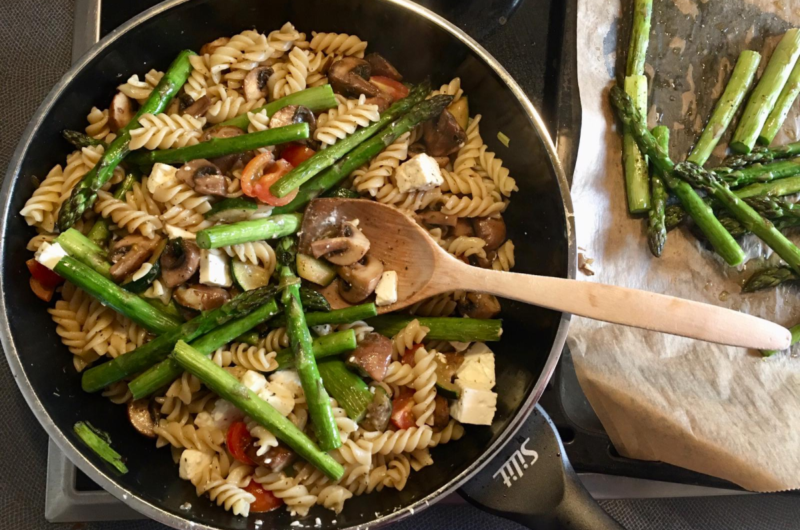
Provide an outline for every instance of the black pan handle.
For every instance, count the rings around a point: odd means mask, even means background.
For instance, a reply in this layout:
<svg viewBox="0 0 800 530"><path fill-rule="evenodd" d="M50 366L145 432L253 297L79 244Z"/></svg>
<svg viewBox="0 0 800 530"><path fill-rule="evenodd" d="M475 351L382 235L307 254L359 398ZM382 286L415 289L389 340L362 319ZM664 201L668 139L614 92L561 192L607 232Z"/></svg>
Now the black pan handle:
<svg viewBox="0 0 800 530"><path fill-rule="evenodd" d="M555 426L541 407L538 405L512 440L474 477L460 491L461 495L471 503L486 511L522 524L532 529L610 530L624 530L622 526L602 509L583 486L568 460Z"/></svg>

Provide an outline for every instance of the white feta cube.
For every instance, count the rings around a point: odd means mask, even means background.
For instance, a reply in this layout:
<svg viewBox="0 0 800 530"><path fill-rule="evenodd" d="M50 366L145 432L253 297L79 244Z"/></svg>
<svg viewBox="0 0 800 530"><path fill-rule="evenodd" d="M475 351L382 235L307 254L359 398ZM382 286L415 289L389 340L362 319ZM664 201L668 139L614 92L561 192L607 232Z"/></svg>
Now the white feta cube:
<svg viewBox="0 0 800 530"><path fill-rule="evenodd" d="M192 449L186 449L181 454L179 468L179 475L181 479L191 481L193 478L198 476L210 467L212 463L212 458L211 454Z"/></svg>
<svg viewBox="0 0 800 530"><path fill-rule="evenodd" d="M179 183L176 174L178 168L162 163L155 163L147 180L147 189L156 199L161 201L164 190L171 188Z"/></svg>
<svg viewBox="0 0 800 530"><path fill-rule="evenodd" d="M200 262L200 283L205 285L221 287L230 287L232 283L229 258L215 249L213 250L202 250Z"/></svg>
<svg viewBox="0 0 800 530"><path fill-rule="evenodd" d="M255 393L259 393L267 384L267 380L265 376L258 372L251 370L247 370L241 379L241 383L246 387Z"/></svg>
<svg viewBox="0 0 800 530"><path fill-rule="evenodd" d="M196 234L175 226L167 224L165 227L165 231L170 239L174 239L181 238L191 240L196 240Z"/></svg>
<svg viewBox="0 0 800 530"><path fill-rule="evenodd" d="M244 418L244 414L239 409L229 402L223 399L217 399L211 412L204 412L198 413L195 419L195 425L199 427L203 427L211 429L218 429L226 433L231 424Z"/></svg>
<svg viewBox="0 0 800 530"><path fill-rule="evenodd" d="M52 244L45 242L40 247L35 256L35 260L49 269L54 269L61 259L67 256L67 252L63 249L59 243L52 243Z"/></svg>
<svg viewBox="0 0 800 530"><path fill-rule="evenodd" d="M334 331L332 325L328 324L320 324L322 325L311 326L311 328L316 335L322 337L320 336L325 336L330 334Z"/></svg>
<svg viewBox="0 0 800 530"><path fill-rule="evenodd" d="M384 271L375 289L376 299L376 306L382 306L389 305L397 302L398 296L398 276L396 271Z"/></svg>
<svg viewBox="0 0 800 530"><path fill-rule="evenodd" d="M466 386L462 381L456 380L456 385L459 390L459 399L451 402L450 413L452 418L464 424L485 425L491 425L496 410L497 398L497 394L488 389L476 388L470 386Z"/></svg>
<svg viewBox="0 0 800 530"><path fill-rule="evenodd" d="M465 352L463 362L456 373L456 382L460 381L467 386L489 390L493 388L496 384L495 371L495 361L493 352L483 343L477 342Z"/></svg>
<svg viewBox="0 0 800 530"><path fill-rule="evenodd" d="M410 191L422 191L429 190L440 185L444 182L438 162L432 157L424 153L410 159L399 166L395 172L398 190L402 193L406 193Z"/></svg>

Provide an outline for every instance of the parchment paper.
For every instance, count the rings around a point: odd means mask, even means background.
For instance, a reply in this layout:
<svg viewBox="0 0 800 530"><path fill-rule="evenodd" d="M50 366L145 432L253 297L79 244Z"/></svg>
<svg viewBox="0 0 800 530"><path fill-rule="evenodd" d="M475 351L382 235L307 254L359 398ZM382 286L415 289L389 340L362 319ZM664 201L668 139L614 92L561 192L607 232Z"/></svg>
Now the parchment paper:
<svg viewBox="0 0 800 530"><path fill-rule="evenodd" d="M729 480L753 492L800 489L800 360L788 351L766 359L754 352L574 318L569 341L580 383L619 453L632 458L662 461ZM583 118L578 161L572 189L579 247L586 256L594 259L595 275L580 279L649 290L745 311L790 326L800 322L797 286L748 295L740 294L742 280L774 258L752 235L742 243L751 260L740 272L729 267L682 228L670 232L663 258L653 258L647 247L644 221L628 217L621 161L621 140L608 100L608 90L623 69L630 28L630 0L580 0L578 18L578 69ZM701 131L741 49L762 51L761 70L779 37L800 18L800 1L688 0L656 0L646 72L650 81L649 125L666 124L672 129L671 150L673 160L682 161ZM777 143L799 137L795 110ZM724 145L714 153L724 154Z"/></svg>

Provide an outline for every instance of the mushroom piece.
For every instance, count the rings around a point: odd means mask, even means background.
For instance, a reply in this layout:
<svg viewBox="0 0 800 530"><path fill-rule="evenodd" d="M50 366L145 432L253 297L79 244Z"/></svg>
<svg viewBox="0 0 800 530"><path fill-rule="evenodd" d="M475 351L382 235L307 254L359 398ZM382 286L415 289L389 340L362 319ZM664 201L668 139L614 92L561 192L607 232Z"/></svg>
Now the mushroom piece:
<svg viewBox="0 0 800 530"><path fill-rule="evenodd" d="M219 287L215 287L199 284L187 286L180 286L174 293L174 298L179 305L200 311L206 311L218 308L230 299L230 294L224 289Z"/></svg>
<svg viewBox="0 0 800 530"><path fill-rule="evenodd" d="M243 84L244 94L247 101L255 101L261 98L267 98L269 94L268 83L269 78L274 72L273 68L267 66L263 66L252 69L245 77Z"/></svg>
<svg viewBox="0 0 800 530"><path fill-rule="evenodd" d="M127 413L129 421L136 431L149 438L155 438L156 436L154 429L156 425L157 412L151 405L150 400L145 398L128 402L127 407Z"/></svg>
<svg viewBox="0 0 800 530"><path fill-rule="evenodd" d="M395 67L384 57L377 53L369 53L364 59L370 64L372 75L382 76L387 77L396 81L401 81L403 77Z"/></svg>
<svg viewBox="0 0 800 530"><path fill-rule="evenodd" d="M424 144L420 142L415 142L417 143L411 144L408 148L408 153L409 157L416 156L420 154L426 154L426 148Z"/></svg>
<svg viewBox="0 0 800 530"><path fill-rule="evenodd" d="M375 97L381 94L380 88L368 81L371 75L371 69L370 65L367 61L353 57L346 57L333 63L330 68L328 74L328 78L334 92L350 97L358 97L363 94L368 97Z"/></svg>
<svg viewBox="0 0 800 530"><path fill-rule="evenodd" d="M463 316L480 319L490 319L497 315L501 309L499 301L495 296L483 293L468 293L465 298L458 302L458 311Z"/></svg>
<svg viewBox="0 0 800 530"><path fill-rule="evenodd" d="M420 223L429 227L432 226L455 227L459 219L455 216L445 214L440 211L432 210L425 210L418 213L417 218Z"/></svg>
<svg viewBox="0 0 800 530"><path fill-rule="evenodd" d="M151 255L161 240L158 238L149 239L139 235L129 235L119 240L113 244L109 259L113 264L110 269L110 273L113 280L120 281L130 274L136 272L139 268Z"/></svg>
<svg viewBox="0 0 800 530"><path fill-rule="evenodd" d="M393 102L386 94L382 93L377 96L368 98L365 99L365 104L376 105L378 106L378 111L381 113L385 111L390 107Z"/></svg>
<svg viewBox="0 0 800 530"><path fill-rule="evenodd" d="M373 332L365 335L363 339L359 342L357 347L347 358L347 365L354 368L365 377L369 377L375 381L381 382L385 376L389 365L392 359L392 352L393 348L391 340L384 336L378 333Z"/></svg>
<svg viewBox="0 0 800 530"><path fill-rule="evenodd" d="M310 137L316 128L316 119L312 111L308 108L304 106L294 105L290 105L281 109L271 116L269 123L269 128L281 127L293 124L304 123L308 123Z"/></svg>
<svg viewBox="0 0 800 530"><path fill-rule="evenodd" d="M341 279L339 283L339 292L342 298L349 303L354 304L359 303L365 299L373 293L383 272L384 268L383 264L378 260L367 255L359 261L349 266L340 266L337 270Z"/></svg>
<svg viewBox="0 0 800 530"><path fill-rule="evenodd" d="M180 238L169 241L166 247L160 258L162 283L168 288L172 288L182 284L189 280L196 272L199 267L200 259L200 251L196 244L192 241Z"/></svg>
<svg viewBox="0 0 800 530"><path fill-rule="evenodd" d="M424 139L429 156L440 157L447 156L455 152L463 145L467 138L466 133L449 111L445 110L440 114L438 119L427 121L423 126L423 131Z"/></svg>
<svg viewBox="0 0 800 530"><path fill-rule="evenodd" d="M342 266L352 265L362 259L367 253L370 247L370 242L353 221L343 222L338 236L334 237L316 240L311 243L311 250L314 257L318 259L323 256L329 261L334 264Z"/></svg>
<svg viewBox="0 0 800 530"><path fill-rule="evenodd" d="M128 125L135 115L134 102L123 93L119 92L113 97L109 110L109 118L108 123L110 128L113 132L117 132L121 129Z"/></svg>
<svg viewBox="0 0 800 530"><path fill-rule="evenodd" d="M184 182L194 189L198 193L205 195L227 196L227 183L224 176L216 165L205 159L196 159L187 163L177 171L176 176L180 181Z"/></svg>
<svg viewBox="0 0 800 530"><path fill-rule="evenodd" d="M207 54L210 55L212 54L219 48L226 45L230 40L228 37L221 37L203 45L198 53L202 56Z"/></svg>
<svg viewBox="0 0 800 530"><path fill-rule="evenodd" d="M457 237L464 236L469 237L474 237L475 233L472 225L468 219L463 218L459 218L454 228L452 236Z"/></svg>
<svg viewBox="0 0 800 530"><path fill-rule="evenodd" d="M261 455L258 455L259 447L252 443L245 448L245 453L253 462L266 468L275 473L280 472L296 460L297 456L293 451L281 444L271 448Z"/></svg>
<svg viewBox="0 0 800 530"><path fill-rule="evenodd" d="M391 416L393 406L392 401L383 387L371 383L370 388L373 392L374 398L372 402L367 408L364 418L358 425L366 430L374 432L377 431L383 432L387 429Z"/></svg>
<svg viewBox="0 0 800 530"><path fill-rule="evenodd" d="M437 395L434 400L435 406L433 414L433 428L434 432L438 432L446 428L450 420L449 403L443 396Z"/></svg>
<svg viewBox="0 0 800 530"><path fill-rule="evenodd" d="M472 225L476 236L482 239L486 242L485 250L495 250L501 246L506 239L506 226L502 217L492 218L494 217L485 217L481 218L473 218Z"/></svg>
<svg viewBox="0 0 800 530"><path fill-rule="evenodd" d="M204 115L211 105L211 101L207 96L203 96L198 99L187 105L183 110L183 114L192 116L196 118L199 118Z"/></svg>

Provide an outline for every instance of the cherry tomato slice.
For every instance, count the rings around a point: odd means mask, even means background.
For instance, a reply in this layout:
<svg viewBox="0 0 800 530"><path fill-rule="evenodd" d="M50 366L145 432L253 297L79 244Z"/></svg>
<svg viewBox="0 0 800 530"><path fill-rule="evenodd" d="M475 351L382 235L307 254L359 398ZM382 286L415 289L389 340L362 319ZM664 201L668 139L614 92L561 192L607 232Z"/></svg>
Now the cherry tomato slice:
<svg viewBox="0 0 800 530"><path fill-rule="evenodd" d="M372 76L369 81L376 86L383 92L392 98L394 101L405 98L409 92L409 88L397 81L384 76Z"/></svg>
<svg viewBox="0 0 800 530"><path fill-rule="evenodd" d="M403 387L400 392L393 400L393 406L391 418L392 424L398 429L407 429L415 425L415 417L412 410L415 403L413 397L415 392L407 387Z"/></svg>
<svg viewBox="0 0 800 530"><path fill-rule="evenodd" d="M415 344L410 348L406 349L401 357L401 362L411 366L415 366L415 354L418 349L422 347L422 344Z"/></svg>
<svg viewBox="0 0 800 530"><path fill-rule="evenodd" d="M240 420L231 424L228 430L226 438L226 445L232 456L238 461L247 465L256 465L247 455L246 452L247 447L253 442L253 438L250 434L246 424Z"/></svg>
<svg viewBox="0 0 800 530"><path fill-rule="evenodd" d="M271 491L264 489L262 485L251 479L249 483L244 489L248 492L255 496L255 501L250 506L250 513L259 513L268 512L280 507L283 503L283 501L275 496Z"/></svg>
<svg viewBox="0 0 800 530"><path fill-rule="evenodd" d="M34 259L31 259L25 262L31 275L34 278L46 289L52 289L63 283L64 279L54 272Z"/></svg>
<svg viewBox="0 0 800 530"><path fill-rule="evenodd" d="M302 144L293 143L284 148L281 154L281 158L285 160L295 167L299 165L310 158L315 154L314 150Z"/></svg>
<svg viewBox="0 0 800 530"><path fill-rule="evenodd" d="M241 178L241 185L243 193L250 197L254 197L269 205L276 206L282 206L291 202L297 194L297 189L282 198L276 198L269 190L270 186L294 168L290 163L282 159L274 161L271 153L261 153L250 161L243 170Z"/></svg>
<svg viewBox="0 0 800 530"><path fill-rule="evenodd" d="M32 277L29 280L30 286L35 295L43 301L48 302L52 299L55 289L54 287L50 288L44 287L36 278Z"/></svg>

